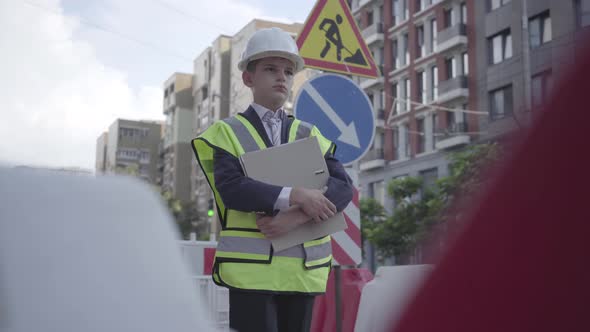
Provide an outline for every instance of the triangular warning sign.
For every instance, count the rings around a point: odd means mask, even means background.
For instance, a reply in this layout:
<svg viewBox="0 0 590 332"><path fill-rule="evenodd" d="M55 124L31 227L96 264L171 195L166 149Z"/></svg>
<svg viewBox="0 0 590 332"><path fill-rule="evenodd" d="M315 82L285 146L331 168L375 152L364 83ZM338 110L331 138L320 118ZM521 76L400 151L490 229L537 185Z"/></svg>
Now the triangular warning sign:
<svg viewBox="0 0 590 332"><path fill-rule="evenodd" d="M308 17L302 31L297 38L297 44L306 66L332 72L376 78L380 75L374 60L364 40L345 0L319 0Z"/></svg>

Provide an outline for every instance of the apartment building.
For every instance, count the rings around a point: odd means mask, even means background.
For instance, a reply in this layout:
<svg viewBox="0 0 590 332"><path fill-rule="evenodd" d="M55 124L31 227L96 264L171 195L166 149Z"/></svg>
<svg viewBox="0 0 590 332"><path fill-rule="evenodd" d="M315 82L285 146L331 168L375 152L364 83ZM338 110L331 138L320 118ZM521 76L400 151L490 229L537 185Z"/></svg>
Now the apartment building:
<svg viewBox="0 0 590 332"><path fill-rule="evenodd" d="M392 207L385 192L385 185L390 179L407 176L422 176L427 186L448 173L447 153L472 143L500 139L508 132L526 126L534 116L526 106L527 95L533 108L547 99L557 75L561 75L576 60L576 51L590 24L590 6L587 0L560 1L554 0L527 1L527 15L528 37L523 41L523 0L352 0L350 4L355 18L383 76L376 79L357 79L373 103L377 124L376 135L371 149L360 163L360 179L363 195L376 198L387 207ZM525 69L526 58L530 60L530 70ZM523 47L528 42L528 56Z"/></svg>
<svg viewBox="0 0 590 332"><path fill-rule="evenodd" d="M192 95L194 101L193 110L194 114L193 131L193 138L206 129L215 121L228 117L230 101L229 87L230 81L230 73L231 37L221 35L193 61L194 70ZM207 213L212 194L205 176L201 170L193 153L191 165L191 198L199 215L199 220L204 221L208 220ZM201 225L200 229L207 229L206 225ZM215 229L216 223L211 223Z"/></svg>
<svg viewBox="0 0 590 332"><path fill-rule="evenodd" d="M470 131L477 131L477 120L461 112L443 112L433 110L430 105L442 106L451 109L476 109L474 96L470 95L467 77L470 71L469 58L474 56L474 50L468 46L474 44L475 33L469 29L473 3L468 1L435 1L386 0L382 1L352 1L352 10L364 37L383 76L375 79L358 79L360 85L366 92L374 107L377 126L373 146L360 163L360 181L364 196L374 197L386 206L390 207L385 190L386 183L393 178L420 175L428 179L425 183L432 183L436 178L446 175L448 171L444 150L461 146L470 143L471 137L453 135L459 132L468 132L469 121L473 122Z"/></svg>
<svg viewBox="0 0 590 332"><path fill-rule="evenodd" d="M185 203L191 202L191 184L190 182L193 154L190 142L194 135L192 125L194 120L192 86L193 82L193 75L184 73L174 73L170 78L165 81L164 86L163 112L166 117L163 140L160 151L160 155L162 159L162 177L161 184L162 190L168 191L172 193L173 197Z"/></svg>
<svg viewBox="0 0 590 332"><path fill-rule="evenodd" d="M475 15L479 18L475 36L481 47L476 47L477 57L476 70L480 75L476 92L480 108L489 112L489 117L480 117L480 127L487 129L481 134L481 139L498 139L507 131L524 126L535 117L534 111L548 99L552 86L566 73L568 67L573 67L581 49L584 45L584 36L588 37L590 22L590 1L586 0L530 0L526 1L527 13L523 16L523 0L489 0L478 4L475 8ZM522 17L526 17L528 37L523 29ZM530 69L524 68L527 57ZM524 48L528 43L528 57Z"/></svg>
<svg viewBox="0 0 590 332"><path fill-rule="evenodd" d="M161 134L162 123L157 121L137 121L133 120L117 119L109 128L107 133L102 133L97 140L96 171L97 174L126 174L135 173L139 177L152 183L157 183L158 171L157 166L159 157L158 150Z"/></svg>
<svg viewBox="0 0 590 332"><path fill-rule="evenodd" d="M96 147L95 162L95 174L103 174L106 172L107 158L108 131L103 133L97 139Z"/></svg>

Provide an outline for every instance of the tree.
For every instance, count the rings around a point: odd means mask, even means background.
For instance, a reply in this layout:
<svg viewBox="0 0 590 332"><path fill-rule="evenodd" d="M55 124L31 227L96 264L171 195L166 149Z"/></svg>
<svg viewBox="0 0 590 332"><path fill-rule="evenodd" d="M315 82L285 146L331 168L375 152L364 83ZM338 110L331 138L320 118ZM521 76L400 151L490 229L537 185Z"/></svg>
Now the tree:
<svg viewBox="0 0 590 332"><path fill-rule="evenodd" d="M456 202L457 196L470 196L479 191L483 184L482 180L479 176L482 167L498 159L500 153L497 144L482 144L470 146L459 152L452 153L449 157L450 161L449 167L450 175L440 179L430 188L425 188L422 179L418 177L408 177L392 180L387 187L388 194L395 203L392 216L376 218L383 210L379 203L371 199L365 199L361 201L361 209L364 235L386 256L395 256L403 261L413 250L420 243L429 237L434 229L451 221L456 222L461 211L450 209Z"/></svg>

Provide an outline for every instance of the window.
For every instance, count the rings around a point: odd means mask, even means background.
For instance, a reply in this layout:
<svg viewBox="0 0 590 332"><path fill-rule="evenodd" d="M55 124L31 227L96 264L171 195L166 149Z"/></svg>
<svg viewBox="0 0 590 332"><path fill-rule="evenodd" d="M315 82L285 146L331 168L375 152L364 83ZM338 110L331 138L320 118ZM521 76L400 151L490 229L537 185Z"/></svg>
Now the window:
<svg viewBox="0 0 590 332"><path fill-rule="evenodd" d="M201 93L202 99L203 101L207 99L208 97L208 87L206 85L201 88Z"/></svg>
<svg viewBox="0 0 590 332"><path fill-rule="evenodd" d="M425 148L426 146L425 141L424 122L425 122L424 118L420 119L417 119L417 129L418 133L416 133L417 137L417 153L421 153L425 152Z"/></svg>
<svg viewBox="0 0 590 332"><path fill-rule="evenodd" d="M419 12L425 9L426 5L426 0L416 0L416 12Z"/></svg>
<svg viewBox="0 0 590 332"><path fill-rule="evenodd" d="M377 181L379 182L374 182L370 184L370 191L369 196L373 198L379 202L382 206L384 204L385 196L385 190L384 181Z"/></svg>
<svg viewBox="0 0 590 332"><path fill-rule="evenodd" d="M529 33L530 47L535 48L540 46L552 40L552 32L551 19L549 11L548 11L536 16L529 20Z"/></svg>
<svg viewBox="0 0 590 332"><path fill-rule="evenodd" d="M419 71L421 72L417 72L417 92L418 102L423 103L427 102L426 101L426 80L424 71Z"/></svg>
<svg viewBox="0 0 590 332"><path fill-rule="evenodd" d="M395 26L400 19L399 20L398 15L400 15L400 7L399 9L400 4L400 0L393 0L391 1L392 15L392 26Z"/></svg>
<svg viewBox="0 0 590 332"><path fill-rule="evenodd" d="M434 187L438 178L438 169L436 168L426 170L418 172L423 181L422 185L422 189L423 193L426 190Z"/></svg>
<svg viewBox="0 0 590 332"><path fill-rule="evenodd" d="M511 0L489 0L489 4L490 10L494 10L499 8L509 3L510 3Z"/></svg>
<svg viewBox="0 0 590 332"><path fill-rule="evenodd" d="M490 64L497 64L503 62L503 61L512 57L512 39L511 34L509 29L508 29L488 39Z"/></svg>
<svg viewBox="0 0 590 332"><path fill-rule="evenodd" d="M431 41L430 46L431 52L436 52L437 50L437 25L436 27L437 22L436 19L431 19L430 23L431 33Z"/></svg>
<svg viewBox="0 0 590 332"><path fill-rule="evenodd" d="M500 119L512 113L512 86L510 85L505 87L500 88L489 93L490 105L490 116L492 120Z"/></svg>
<svg viewBox="0 0 590 332"><path fill-rule="evenodd" d="M204 128L208 127L209 123L209 117L208 115L204 115L201 119L201 128Z"/></svg>
<svg viewBox="0 0 590 332"><path fill-rule="evenodd" d="M465 2L464 2L460 4L461 14L461 23L463 24L467 24L467 6Z"/></svg>
<svg viewBox="0 0 590 332"><path fill-rule="evenodd" d="M436 146L438 126L438 114L434 113L433 113L432 117L432 121L431 136L432 137L430 149L432 150L436 150Z"/></svg>
<svg viewBox="0 0 590 332"><path fill-rule="evenodd" d="M574 8L576 19L576 25L578 28L590 26L590 0L574 0Z"/></svg>
<svg viewBox="0 0 590 332"><path fill-rule="evenodd" d="M450 57L445 60L445 64L447 72L447 79L451 79L456 77L457 76L456 67L456 61L454 57Z"/></svg>
<svg viewBox="0 0 590 332"><path fill-rule="evenodd" d="M417 27L416 28L417 43L416 52L416 57L419 58L425 55L424 36L424 26L422 25Z"/></svg>
<svg viewBox="0 0 590 332"><path fill-rule="evenodd" d="M391 46L392 44L392 69L394 70L400 67L398 52L398 40L396 39L394 40L393 40Z"/></svg>
<svg viewBox="0 0 590 332"><path fill-rule="evenodd" d="M532 77L531 85L532 89L532 95L531 93L532 101L532 106L537 107L547 102L549 94L551 90L552 84L552 76L551 71L547 71Z"/></svg>
<svg viewBox="0 0 590 332"><path fill-rule="evenodd" d="M469 74L469 66L468 53L466 52L465 51L462 55L463 75L466 76Z"/></svg>
<svg viewBox="0 0 590 332"><path fill-rule="evenodd" d="M449 27L453 26L454 22L454 13L452 8L449 8L444 10L444 24L445 28L449 28Z"/></svg>
<svg viewBox="0 0 590 332"><path fill-rule="evenodd" d="M438 97L438 70L437 66L433 66L432 68L431 66L431 77L432 95L432 99L433 101L437 99Z"/></svg>
<svg viewBox="0 0 590 332"><path fill-rule="evenodd" d="M404 33L402 38L403 40L403 47L404 57L404 61L403 65L409 65L410 60L409 53L409 40L408 33Z"/></svg>
<svg viewBox="0 0 590 332"><path fill-rule="evenodd" d="M147 163L151 162L150 161L150 151L148 150L142 150L141 152L140 150L139 156L140 162Z"/></svg>
<svg viewBox="0 0 590 332"><path fill-rule="evenodd" d="M410 101L411 95L411 87L410 80L411 79L407 78L404 80L405 84L405 94L404 98L406 102L405 111L409 111L411 108L411 99Z"/></svg>
<svg viewBox="0 0 590 332"><path fill-rule="evenodd" d="M374 22L374 15L373 11L368 11L367 16L367 27L372 26Z"/></svg>
<svg viewBox="0 0 590 332"><path fill-rule="evenodd" d="M397 83L393 83L391 86L391 95L395 104L393 108L393 114L395 114L398 112L397 108L398 104L397 102L398 92L398 88L399 88Z"/></svg>
<svg viewBox="0 0 590 332"><path fill-rule="evenodd" d="M400 158L401 151L400 148L399 144L400 140L400 136L399 138L400 132L399 127L394 127L393 130L393 141L394 153L393 160L396 160Z"/></svg>
<svg viewBox="0 0 590 332"><path fill-rule="evenodd" d="M170 86L170 93L173 93L175 88L174 84L173 82Z"/></svg>
<svg viewBox="0 0 590 332"><path fill-rule="evenodd" d="M402 17L402 21L404 21L408 19L409 17L409 11L408 0L401 0L401 2L403 6Z"/></svg>
<svg viewBox="0 0 590 332"><path fill-rule="evenodd" d="M402 127L404 128L405 144L403 152L403 156L405 157L409 157L411 153L410 138L410 129L408 124L406 124Z"/></svg>

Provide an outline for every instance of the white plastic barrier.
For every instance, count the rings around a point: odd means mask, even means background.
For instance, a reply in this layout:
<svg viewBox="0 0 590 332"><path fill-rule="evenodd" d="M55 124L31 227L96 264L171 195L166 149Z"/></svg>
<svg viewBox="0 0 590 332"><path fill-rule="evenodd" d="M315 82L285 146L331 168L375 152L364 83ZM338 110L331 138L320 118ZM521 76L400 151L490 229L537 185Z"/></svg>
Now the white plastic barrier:
<svg viewBox="0 0 590 332"><path fill-rule="evenodd" d="M229 294L228 289L215 285L210 275L203 275L205 259L205 249L213 248L217 247L217 241L197 241L192 240L188 241L180 241L182 255L189 269L190 277L194 282L195 286L199 293L201 298L207 309L211 319L216 325L219 330L224 331L229 331Z"/></svg>
<svg viewBox="0 0 590 332"><path fill-rule="evenodd" d="M205 249L216 248L218 243L215 241L197 241L191 240L189 241L179 241L182 255L189 268L189 272L191 276L201 276L203 275L205 260Z"/></svg>
<svg viewBox="0 0 590 332"><path fill-rule="evenodd" d="M391 325L396 323L411 298L424 279L432 269L432 265L408 265L404 266L392 266L380 267L377 271L374 280L366 284L362 292L355 327L355 331L360 332L380 332L388 330Z"/></svg>
<svg viewBox="0 0 590 332"><path fill-rule="evenodd" d="M203 302L207 304L207 308L211 319L220 331L229 331L229 292L227 288L221 287L215 284L210 276L195 276L193 279L198 289Z"/></svg>
<svg viewBox="0 0 590 332"><path fill-rule="evenodd" d="M52 332L75 331L95 332L102 331L118 332L129 331L155 332L168 331L214 331L213 326L200 302L178 249L178 232L158 193L140 181L126 178L73 176L40 171L0 169L0 331L7 332L47 331Z"/></svg>

